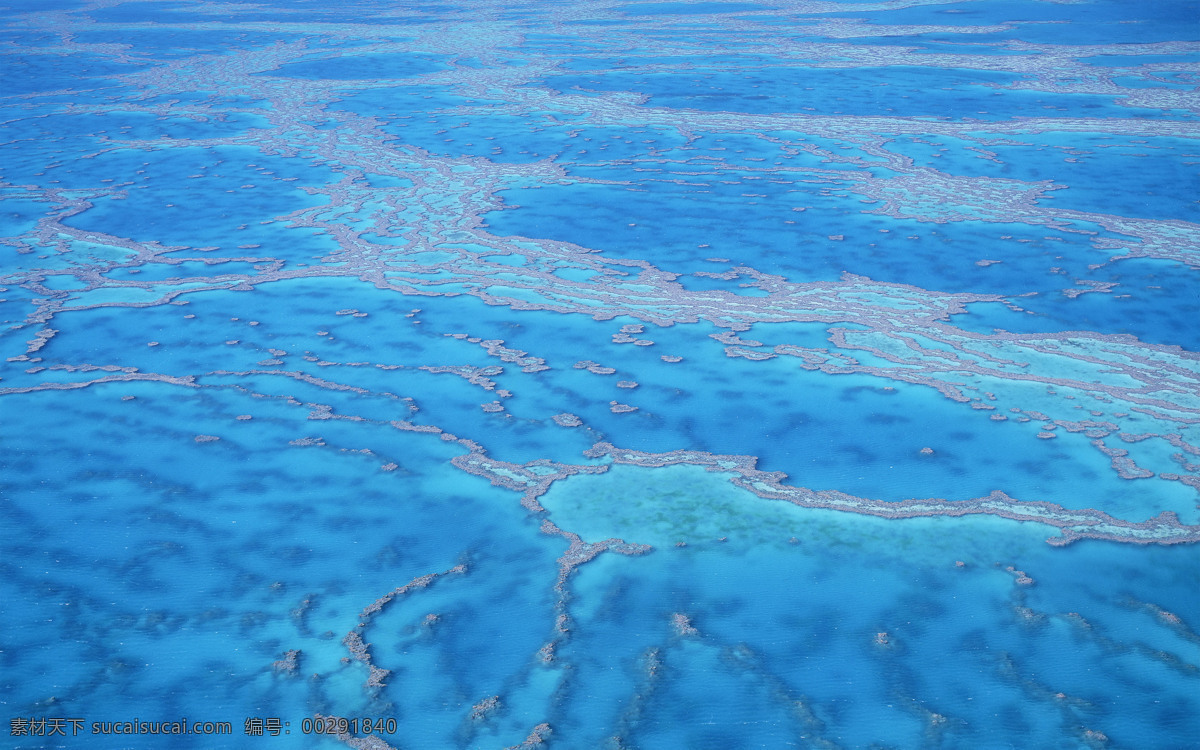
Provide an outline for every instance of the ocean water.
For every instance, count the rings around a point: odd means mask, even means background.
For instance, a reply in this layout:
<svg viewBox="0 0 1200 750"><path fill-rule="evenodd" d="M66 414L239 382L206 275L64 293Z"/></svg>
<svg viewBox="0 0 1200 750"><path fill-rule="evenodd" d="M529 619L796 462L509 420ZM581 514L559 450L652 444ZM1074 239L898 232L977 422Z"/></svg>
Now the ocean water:
<svg viewBox="0 0 1200 750"><path fill-rule="evenodd" d="M762 748L1200 748L1200 3L1099 0L503 2L9 0L0 6L0 705L5 748L693 749Z"/></svg>

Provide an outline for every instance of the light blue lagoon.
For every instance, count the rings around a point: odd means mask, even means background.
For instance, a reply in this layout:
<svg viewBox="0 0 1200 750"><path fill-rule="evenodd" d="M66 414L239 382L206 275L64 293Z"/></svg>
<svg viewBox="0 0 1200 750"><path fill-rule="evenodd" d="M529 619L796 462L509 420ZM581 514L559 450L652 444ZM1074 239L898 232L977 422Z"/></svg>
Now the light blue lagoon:
<svg viewBox="0 0 1200 750"><path fill-rule="evenodd" d="M9 0L0 11L0 701L11 748L638 750L761 748L1186 748L1200 746L1200 54L1195 0L797 2L786 0L350 3Z"/></svg>

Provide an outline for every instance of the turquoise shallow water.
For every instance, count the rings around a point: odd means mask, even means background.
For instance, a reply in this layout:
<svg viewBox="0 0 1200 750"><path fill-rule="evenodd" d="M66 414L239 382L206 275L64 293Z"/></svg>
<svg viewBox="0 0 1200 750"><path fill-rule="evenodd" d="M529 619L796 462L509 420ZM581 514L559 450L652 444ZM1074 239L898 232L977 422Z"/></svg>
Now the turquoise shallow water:
<svg viewBox="0 0 1200 750"><path fill-rule="evenodd" d="M1196 2L773 3L769 2L349 3L80 2L7 3L0 15L0 645L0 729L11 748L683 748L1187 748L1200 737L1200 285Z"/></svg>

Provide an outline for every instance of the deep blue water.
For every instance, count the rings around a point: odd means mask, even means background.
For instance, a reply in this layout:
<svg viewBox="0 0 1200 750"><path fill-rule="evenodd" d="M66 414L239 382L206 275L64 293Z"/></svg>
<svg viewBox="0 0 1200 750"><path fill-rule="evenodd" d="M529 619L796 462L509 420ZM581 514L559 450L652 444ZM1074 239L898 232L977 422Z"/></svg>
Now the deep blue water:
<svg viewBox="0 0 1200 750"><path fill-rule="evenodd" d="M663 748L1188 748L1200 732L1200 155L1196 2L759 3L755 1L563 3L86 2L10 0L0 8L0 691L11 748ZM100 722L228 722L220 735L103 734ZM313 731L317 715L359 720L340 738Z"/></svg>

